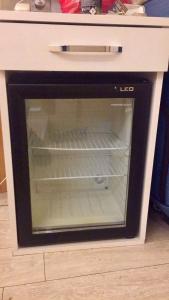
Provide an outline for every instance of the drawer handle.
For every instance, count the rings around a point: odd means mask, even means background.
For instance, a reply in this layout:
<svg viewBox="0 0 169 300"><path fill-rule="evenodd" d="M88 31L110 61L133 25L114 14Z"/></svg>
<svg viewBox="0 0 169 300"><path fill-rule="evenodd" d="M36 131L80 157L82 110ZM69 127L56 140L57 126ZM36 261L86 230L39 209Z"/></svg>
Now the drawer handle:
<svg viewBox="0 0 169 300"><path fill-rule="evenodd" d="M123 47L121 46L107 46L101 45L103 46L97 45L64 45L60 46L56 45L49 45L49 51L55 53L66 53L64 52L73 53L122 53L123 49Z"/></svg>

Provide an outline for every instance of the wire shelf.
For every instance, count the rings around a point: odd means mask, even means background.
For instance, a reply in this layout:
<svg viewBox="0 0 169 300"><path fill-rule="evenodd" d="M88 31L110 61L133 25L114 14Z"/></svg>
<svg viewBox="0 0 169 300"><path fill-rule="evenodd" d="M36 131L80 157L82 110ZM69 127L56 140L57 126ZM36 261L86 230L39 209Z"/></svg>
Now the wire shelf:
<svg viewBox="0 0 169 300"><path fill-rule="evenodd" d="M79 155L75 156L65 155L54 155L48 156L50 155L38 155L34 157L32 162L30 166L31 174L31 179L36 181L59 180L66 179L95 178L118 177L123 176L127 176L128 170L128 166L129 156L120 156L103 155L99 155L93 156L95 155L85 156Z"/></svg>
<svg viewBox="0 0 169 300"><path fill-rule="evenodd" d="M29 137L29 144L32 149L54 150L56 151L60 150L69 151L77 151L81 150L85 151L98 150L124 150L129 148L127 144L118 137L115 133L111 132L106 133L102 132L89 132L88 129L83 128L81 129L76 129L61 131L58 130L54 132L49 130L43 139L38 138L36 134L32 132Z"/></svg>
<svg viewBox="0 0 169 300"><path fill-rule="evenodd" d="M39 194L34 195L34 200L32 204L33 219L33 228L36 234L40 231L51 230L51 231L57 228L61 228L63 231L65 227L83 227L103 225L112 225L116 226L120 225L124 225L126 217L126 195L124 191L123 183L119 185L123 192L119 189L115 196L113 190L109 190L95 191L90 190L86 192L62 192L53 194L51 193L43 194Z"/></svg>

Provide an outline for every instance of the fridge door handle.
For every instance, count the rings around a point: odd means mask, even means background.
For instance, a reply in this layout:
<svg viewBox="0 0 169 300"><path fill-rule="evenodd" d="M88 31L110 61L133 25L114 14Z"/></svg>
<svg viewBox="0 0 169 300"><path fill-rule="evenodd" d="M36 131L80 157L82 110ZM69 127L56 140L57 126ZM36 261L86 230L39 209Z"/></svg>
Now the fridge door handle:
<svg viewBox="0 0 169 300"><path fill-rule="evenodd" d="M49 46L49 51L55 53L87 53L91 54L98 53L98 54L103 53L122 53L123 51L123 47L119 45L108 45L110 46L104 45L60 45L52 44L50 45Z"/></svg>

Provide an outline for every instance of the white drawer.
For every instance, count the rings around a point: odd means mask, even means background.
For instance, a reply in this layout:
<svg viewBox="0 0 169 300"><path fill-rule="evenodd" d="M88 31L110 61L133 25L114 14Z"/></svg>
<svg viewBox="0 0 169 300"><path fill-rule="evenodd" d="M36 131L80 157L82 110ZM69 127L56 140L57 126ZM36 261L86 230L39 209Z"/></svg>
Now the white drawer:
<svg viewBox="0 0 169 300"><path fill-rule="evenodd" d="M0 70L43 70L66 71L166 71L168 68L169 47L167 42L169 34L168 30L160 28L142 28L103 26L64 25L31 24L5 23L0 23ZM86 53L80 52L78 53L60 52L52 53L49 48L50 45L58 46L69 45L109 46L122 46L122 53Z"/></svg>

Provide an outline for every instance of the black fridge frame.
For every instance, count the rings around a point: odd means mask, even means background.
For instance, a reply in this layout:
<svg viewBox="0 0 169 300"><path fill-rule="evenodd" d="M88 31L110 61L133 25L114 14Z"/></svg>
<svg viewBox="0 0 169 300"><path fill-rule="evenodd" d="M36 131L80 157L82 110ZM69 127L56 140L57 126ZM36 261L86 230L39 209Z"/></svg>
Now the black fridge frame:
<svg viewBox="0 0 169 300"><path fill-rule="evenodd" d="M20 247L27 246L40 245L86 241L120 238L132 238L137 236L139 228L145 164L146 153L146 149L148 134L151 100L152 84L145 80L130 84L127 81L122 83L118 79L116 84L108 83L78 83L35 83L30 83L25 81L25 83L9 83L7 87L9 116L11 141L14 181L15 201L16 209L17 229L18 243ZM61 232L33 234L32 231L29 174L27 137L25 107L25 99L49 99L84 98L135 98L132 131L132 135L130 167L128 194L126 227L108 227L88 228L81 230L61 231Z"/></svg>

